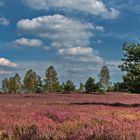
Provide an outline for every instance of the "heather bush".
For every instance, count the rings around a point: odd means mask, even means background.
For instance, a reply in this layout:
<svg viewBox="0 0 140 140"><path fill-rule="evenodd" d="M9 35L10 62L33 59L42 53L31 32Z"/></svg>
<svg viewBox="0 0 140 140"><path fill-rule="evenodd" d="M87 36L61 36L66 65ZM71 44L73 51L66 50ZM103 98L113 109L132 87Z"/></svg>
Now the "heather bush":
<svg viewBox="0 0 140 140"><path fill-rule="evenodd" d="M139 103L139 95L115 94L116 95L91 95L93 94L84 95L78 94L80 95L59 95L34 95L26 97L27 96L18 96L8 95L9 99L7 96L1 96L0 101L0 140L139 140L140 136L140 107L134 107L130 104ZM112 104L116 104L120 102L123 106L112 106ZM74 98L80 104L73 104ZM101 104L93 104L97 102L97 100Z"/></svg>
<svg viewBox="0 0 140 140"><path fill-rule="evenodd" d="M12 135L12 139L15 140L46 140L45 136L41 135L38 129L35 125L31 125L33 126L26 126L20 127L16 126L13 130Z"/></svg>

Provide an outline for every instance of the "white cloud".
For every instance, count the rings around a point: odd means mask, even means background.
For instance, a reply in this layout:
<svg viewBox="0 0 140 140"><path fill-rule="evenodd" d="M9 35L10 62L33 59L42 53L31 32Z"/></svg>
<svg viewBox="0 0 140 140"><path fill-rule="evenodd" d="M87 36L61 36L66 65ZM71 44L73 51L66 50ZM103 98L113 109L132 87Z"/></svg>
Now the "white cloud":
<svg viewBox="0 0 140 140"><path fill-rule="evenodd" d="M4 75L11 74L11 72L2 70L0 70L0 75Z"/></svg>
<svg viewBox="0 0 140 140"><path fill-rule="evenodd" d="M119 68L117 67L123 63L123 62L119 60L109 60L111 61L106 61L106 64L109 66L116 67Z"/></svg>
<svg viewBox="0 0 140 140"><path fill-rule="evenodd" d="M18 29L20 29L21 32L30 33L30 34L44 38L46 38L50 43L49 45L57 50L60 55L64 54L75 55L83 55L87 54L92 53L92 58L94 55L94 61L97 62L99 56L96 53L95 54L93 49L89 47L90 45L90 38L93 37L93 31L96 30L102 31L104 28L100 26L94 25L90 23L83 23L77 20L74 20L70 18L57 14L58 15L49 16L45 16L32 19L25 19L21 20L17 23Z"/></svg>
<svg viewBox="0 0 140 140"><path fill-rule="evenodd" d="M95 15L99 15L105 18L112 19L113 19L119 16L120 12L117 10L111 7L110 9L107 8L105 4L104 4L102 0L52 0L54 1L50 0L21 0L32 8L40 10L43 9L43 10L47 10L51 7L62 8L72 9L85 12Z"/></svg>
<svg viewBox="0 0 140 140"><path fill-rule="evenodd" d="M68 41L68 37L70 39L69 41L77 40L77 42L82 39L83 41L82 37L83 37L85 41L85 37L88 41L88 38L92 36L92 34L88 31L86 30L90 30L95 28L94 26L88 23L82 23L78 21L71 19L61 15L57 14L57 15L50 16L46 16L35 18L31 20L30 19L20 20L17 24L18 28L27 32L34 33L35 33L42 37L51 39L52 40L64 41L64 39L65 37Z"/></svg>
<svg viewBox="0 0 140 140"><path fill-rule="evenodd" d="M12 62L9 60L5 58L0 58L0 66L13 67L17 67L17 64Z"/></svg>
<svg viewBox="0 0 140 140"><path fill-rule="evenodd" d="M55 39L58 40L62 40L65 38L66 38L70 37L70 41L71 41L75 40L75 36L77 40L77 44L80 40L81 42L82 37L87 39L93 35L87 30L94 29L95 27L89 23L82 23L78 21L74 20L71 19L64 16L57 14L59 15L50 16L46 16L35 18L31 20L27 19L23 20L20 20L17 24L18 28L27 32L34 33L38 34L38 35L43 37L50 38L51 40ZM57 42L53 43L55 44L59 43Z"/></svg>
<svg viewBox="0 0 140 140"><path fill-rule="evenodd" d="M111 7L110 12L106 13L103 14L104 17L108 19L113 19L117 18L120 14L121 13L117 10L113 8L112 9Z"/></svg>
<svg viewBox="0 0 140 140"><path fill-rule="evenodd" d="M89 63L87 64L91 63L95 66L97 67L97 65L102 65L104 63L104 59L101 57L97 55L98 54L94 52L93 54L89 55L77 55L79 56L75 55L69 55L65 56L67 55L62 55L62 59L63 57L67 62L71 60L74 64L74 62L78 63L81 62L79 63ZM84 64L83 65L84 68Z"/></svg>
<svg viewBox="0 0 140 140"><path fill-rule="evenodd" d="M10 21L4 17L3 17L1 18L0 19L0 25L7 26L10 24Z"/></svg>
<svg viewBox="0 0 140 140"><path fill-rule="evenodd" d="M37 39L31 39L25 38L21 38L16 40L13 42L13 43L18 46L25 46L34 47L38 47L43 45L43 42L41 40Z"/></svg>
<svg viewBox="0 0 140 140"><path fill-rule="evenodd" d="M59 49L59 54L70 55L88 55L92 54L93 50L93 49L89 47L84 47L86 48L82 47L75 47L75 48L61 49Z"/></svg>
<svg viewBox="0 0 140 140"><path fill-rule="evenodd" d="M104 32L105 31L104 27L100 26L95 26L95 29L98 31Z"/></svg>

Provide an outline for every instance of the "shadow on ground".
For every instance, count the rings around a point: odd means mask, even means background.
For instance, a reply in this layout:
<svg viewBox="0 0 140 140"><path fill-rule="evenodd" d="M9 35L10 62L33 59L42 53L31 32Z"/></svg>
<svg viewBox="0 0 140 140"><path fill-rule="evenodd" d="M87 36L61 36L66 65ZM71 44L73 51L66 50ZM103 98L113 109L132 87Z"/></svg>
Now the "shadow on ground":
<svg viewBox="0 0 140 140"><path fill-rule="evenodd" d="M85 102L81 103L71 103L68 105L84 105L82 106L87 105L101 105L105 106L118 107L132 108L140 107L140 104L130 104L116 103L105 103L91 102L92 103L88 102Z"/></svg>

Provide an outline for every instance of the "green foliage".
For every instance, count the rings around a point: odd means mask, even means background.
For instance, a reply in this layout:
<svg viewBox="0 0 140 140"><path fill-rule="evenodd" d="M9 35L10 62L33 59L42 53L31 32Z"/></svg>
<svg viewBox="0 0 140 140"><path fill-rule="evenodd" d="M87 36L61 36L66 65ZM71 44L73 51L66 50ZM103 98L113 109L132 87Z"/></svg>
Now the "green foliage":
<svg viewBox="0 0 140 140"><path fill-rule="evenodd" d="M38 85L38 77L36 73L35 71L34 73L34 71L30 69L30 70L26 72L23 82L24 83L23 88L25 92L30 93L36 93Z"/></svg>
<svg viewBox="0 0 140 140"><path fill-rule="evenodd" d="M105 93L105 92L101 87L100 83L98 81L95 85L95 91L99 93Z"/></svg>
<svg viewBox="0 0 140 140"><path fill-rule="evenodd" d="M59 85L59 88L57 92L63 93L64 91L64 89L65 83L63 83Z"/></svg>
<svg viewBox="0 0 140 140"><path fill-rule="evenodd" d="M14 78L15 80L15 92L13 93L19 93L21 89L22 84L21 83L21 78L17 73Z"/></svg>
<svg viewBox="0 0 140 140"><path fill-rule="evenodd" d="M64 86L64 92L66 93L70 93L75 91L76 89L74 83L70 80L69 80L65 83L67 84L62 85Z"/></svg>
<svg viewBox="0 0 140 140"><path fill-rule="evenodd" d="M43 93L47 90L49 92L59 92L64 93L62 92L68 93L75 92L76 90L76 87L73 82L69 80L65 83L63 83L60 85L57 77L57 73L53 66L51 66L47 69L46 74L45 85L43 82L40 76L39 76L32 70L27 71L24 78L23 83L23 85L22 85L20 76L17 74L14 75L16 76L11 77L8 79L4 79L2 82L2 92L5 93L22 93L23 91L26 93ZM94 92L105 93L105 92L102 87L101 82L95 83L94 83L95 81L91 76L87 81L85 85L82 83L80 83L80 86L78 90L77 90L78 92L82 92L86 91L86 92L90 93ZM123 83L115 83L113 87L111 84L108 87L107 91L127 91L126 89L126 85Z"/></svg>
<svg viewBox="0 0 140 140"><path fill-rule="evenodd" d="M53 93L51 92L55 92L59 91L60 86L59 83L56 70L55 69L53 66L50 66L46 71L46 72L45 87L47 91Z"/></svg>
<svg viewBox="0 0 140 140"><path fill-rule="evenodd" d="M9 80L7 78L3 80L2 83L2 91L5 93L9 93Z"/></svg>
<svg viewBox="0 0 140 140"><path fill-rule="evenodd" d="M96 91L96 84L94 82L96 81L91 77L89 77L85 84L85 89L87 93L90 93L91 91L91 93Z"/></svg>
<svg viewBox="0 0 140 140"><path fill-rule="evenodd" d="M99 74L99 81L101 89L106 92L108 89L110 85L110 72L107 66L105 64L101 69L100 73Z"/></svg>
<svg viewBox="0 0 140 140"><path fill-rule="evenodd" d="M118 83L114 83L113 91L120 92L125 92L126 91L127 93L127 90L124 83L122 82L116 82Z"/></svg>
<svg viewBox="0 0 140 140"><path fill-rule="evenodd" d="M36 93L43 93L44 91L43 81L42 80L40 76L38 76L37 88Z"/></svg>
<svg viewBox="0 0 140 140"><path fill-rule="evenodd" d="M85 88L83 83L80 83L80 86L79 91L82 92L86 89L83 88Z"/></svg>
<svg viewBox="0 0 140 140"><path fill-rule="evenodd" d="M16 73L14 77L10 77L9 79L4 79L2 82L2 89L4 93L15 93L16 94L20 92L21 88L21 79L19 75L17 74Z"/></svg>
<svg viewBox="0 0 140 140"><path fill-rule="evenodd" d="M140 45L132 44L125 43L123 46L124 56L125 57L121 60L123 60L123 64L119 66L123 72L126 72L126 75L123 76L124 83L126 88L129 92L138 93L140 93Z"/></svg>

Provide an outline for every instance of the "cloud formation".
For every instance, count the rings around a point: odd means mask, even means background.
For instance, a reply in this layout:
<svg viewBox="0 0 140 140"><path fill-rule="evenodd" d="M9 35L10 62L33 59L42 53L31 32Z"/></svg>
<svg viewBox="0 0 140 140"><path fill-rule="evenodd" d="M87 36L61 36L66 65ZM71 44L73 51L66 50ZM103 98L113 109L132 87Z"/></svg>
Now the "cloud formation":
<svg viewBox="0 0 140 140"><path fill-rule="evenodd" d="M59 54L72 55L88 55L92 54L93 50L92 48L88 47L75 47L75 48L61 49L59 50Z"/></svg>
<svg viewBox="0 0 140 140"><path fill-rule="evenodd" d="M9 60L5 58L0 58L0 66L15 67L17 67L17 64L12 62Z"/></svg>
<svg viewBox="0 0 140 140"><path fill-rule="evenodd" d="M0 75L4 75L11 74L11 72L2 70L0 70Z"/></svg>
<svg viewBox="0 0 140 140"><path fill-rule="evenodd" d="M52 0L54 1L50 0L22 0L24 3L28 5L32 8L39 10L48 10L50 8L64 8L69 9L76 10L92 14L97 16L101 16L108 19L114 19L118 17L120 13L119 11L111 7L109 10L105 4L104 4L102 0Z"/></svg>
<svg viewBox="0 0 140 140"><path fill-rule="evenodd" d="M81 55L89 55L89 54L93 56L94 54L94 60L95 62L99 60L97 55L97 60L96 57L96 53L94 53L94 50L90 47L90 38L93 37L93 31L102 31L105 29L101 26L94 25L90 23L83 23L77 20L72 19L64 16L62 15L56 14L58 15L49 16L45 16L32 19L26 19L20 20L17 24L18 29L22 32L24 32L49 40L50 44L49 45L57 50L60 55L65 55L66 57L66 54L77 56L80 54Z"/></svg>
<svg viewBox="0 0 140 140"><path fill-rule="evenodd" d="M25 38L21 38L16 40L13 42L16 46L25 46L34 47L38 47L43 45L43 42L41 40L37 39L31 39Z"/></svg>
<svg viewBox="0 0 140 140"><path fill-rule="evenodd" d="M7 26L10 24L10 21L4 17L1 17L0 20L0 25Z"/></svg>

